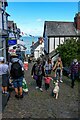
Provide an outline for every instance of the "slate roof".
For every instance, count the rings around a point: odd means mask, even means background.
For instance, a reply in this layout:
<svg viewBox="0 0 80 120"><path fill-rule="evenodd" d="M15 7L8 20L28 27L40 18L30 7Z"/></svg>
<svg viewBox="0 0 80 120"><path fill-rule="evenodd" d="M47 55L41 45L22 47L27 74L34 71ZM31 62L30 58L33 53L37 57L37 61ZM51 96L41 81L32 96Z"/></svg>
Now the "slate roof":
<svg viewBox="0 0 80 120"><path fill-rule="evenodd" d="M50 21L45 21L44 32L45 33L46 31L46 35L49 36L76 36L77 34L74 24L74 22L64 22Z"/></svg>

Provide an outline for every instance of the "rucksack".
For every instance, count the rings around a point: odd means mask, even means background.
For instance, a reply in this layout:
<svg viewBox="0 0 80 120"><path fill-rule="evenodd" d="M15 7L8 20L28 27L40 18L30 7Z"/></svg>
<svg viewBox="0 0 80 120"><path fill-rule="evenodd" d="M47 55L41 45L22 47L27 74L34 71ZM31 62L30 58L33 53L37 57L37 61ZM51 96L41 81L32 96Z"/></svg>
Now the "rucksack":
<svg viewBox="0 0 80 120"><path fill-rule="evenodd" d="M15 78L16 79L22 76L23 76L22 66L20 65L19 61L12 63L11 68L10 75L11 73L12 78Z"/></svg>

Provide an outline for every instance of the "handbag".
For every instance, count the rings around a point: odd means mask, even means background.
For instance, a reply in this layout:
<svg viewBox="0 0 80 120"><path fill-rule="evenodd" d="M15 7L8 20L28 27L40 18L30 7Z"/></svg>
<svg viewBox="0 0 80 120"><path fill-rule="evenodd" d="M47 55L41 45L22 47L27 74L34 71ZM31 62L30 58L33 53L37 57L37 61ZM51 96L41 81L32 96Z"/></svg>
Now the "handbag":
<svg viewBox="0 0 80 120"><path fill-rule="evenodd" d="M35 76L34 74L33 79L38 80L38 76L36 74Z"/></svg>

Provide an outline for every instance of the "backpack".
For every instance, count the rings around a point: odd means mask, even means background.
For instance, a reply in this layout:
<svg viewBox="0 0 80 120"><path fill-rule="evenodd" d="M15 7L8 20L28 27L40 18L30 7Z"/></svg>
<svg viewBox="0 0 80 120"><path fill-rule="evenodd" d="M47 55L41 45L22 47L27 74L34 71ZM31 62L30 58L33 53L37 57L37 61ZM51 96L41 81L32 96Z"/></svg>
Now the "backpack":
<svg viewBox="0 0 80 120"><path fill-rule="evenodd" d="M18 60L17 62L16 62L12 63L11 68L10 75L11 73L12 78L16 79L24 75L23 74L22 68Z"/></svg>

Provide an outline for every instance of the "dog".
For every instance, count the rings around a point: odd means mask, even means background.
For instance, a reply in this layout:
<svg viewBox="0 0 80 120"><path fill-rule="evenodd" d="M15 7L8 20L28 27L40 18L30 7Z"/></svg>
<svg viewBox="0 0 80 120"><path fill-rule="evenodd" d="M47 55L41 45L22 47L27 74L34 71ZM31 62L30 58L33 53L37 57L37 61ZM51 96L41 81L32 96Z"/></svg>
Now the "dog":
<svg viewBox="0 0 80 120"><path fill-rule="evenodd" d="M56 81L55 86L53 90L54 97L57 99L59 94L59 86L57 82Z"/></svg>

